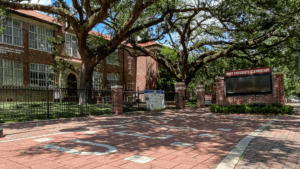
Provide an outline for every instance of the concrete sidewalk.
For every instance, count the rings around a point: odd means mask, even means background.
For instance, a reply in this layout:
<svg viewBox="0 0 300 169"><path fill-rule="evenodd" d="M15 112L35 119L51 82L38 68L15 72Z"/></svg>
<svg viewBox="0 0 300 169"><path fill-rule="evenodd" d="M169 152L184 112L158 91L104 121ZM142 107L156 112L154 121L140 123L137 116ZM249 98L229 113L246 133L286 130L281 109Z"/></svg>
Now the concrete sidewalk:
<svg viewBox="0 0 300 169"><path fill-rule="evenodd" d="M165 111L139 115L83 118L71 120L38 122L39 123L2 124L0 127L4 128L5 137L0 139L0 168L4 169L9 168L36 168L40 169L53 168L98 168L112 169L115 168L136 168L140 169L147 168L151 169L168 168L180 169L191 168L215 168L234 147L238 142L254 130L258 128L271 119L271 117L255 115L221 115L208 113L208 109L185 109L187 110Z"/></svg>

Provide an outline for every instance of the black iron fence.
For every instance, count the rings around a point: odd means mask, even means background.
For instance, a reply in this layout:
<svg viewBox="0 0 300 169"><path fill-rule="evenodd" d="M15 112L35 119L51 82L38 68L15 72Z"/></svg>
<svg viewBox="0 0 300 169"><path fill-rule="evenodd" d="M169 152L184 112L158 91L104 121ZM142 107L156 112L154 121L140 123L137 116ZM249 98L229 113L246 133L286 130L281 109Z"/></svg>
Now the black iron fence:
<svg viewBox="0 0 300 169"><path fill-rule="evenodd" d="M77 116L92 115L96 115L107 114L112 113L111 98L111 91L98 90L82 89L54 88L30 87L23 87L0 86L0 120L31 119L64 117Z"/></svg>
<svg viewBox="0 0 300 169"><path fill-rule="evenodd" d="M171 92L165 92L165 107L168 108L179 108L179 93Z"/></svg>
<svg viewBox="0 0 300 169"><path fill-rule="evenodd" d="M144 96L144 91L140 91L139 90L135 91L123 91L123 111L126 112L141 110L146 110L146 104Z"/></svg>

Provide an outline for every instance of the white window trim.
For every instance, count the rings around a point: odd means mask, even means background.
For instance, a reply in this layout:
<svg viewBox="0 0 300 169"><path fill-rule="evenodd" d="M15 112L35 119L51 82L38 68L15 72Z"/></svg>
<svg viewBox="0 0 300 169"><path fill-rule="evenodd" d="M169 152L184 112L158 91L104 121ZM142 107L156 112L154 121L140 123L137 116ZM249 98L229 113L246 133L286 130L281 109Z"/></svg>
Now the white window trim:
<svg viewBox="0 0 300 169"><path fill-rule="evenodd" d="M108 82L109 80L113 80L118 82L119 84L120 82L120 78L117 74L111 73L107 73L107 78L106 76L107 82L107 89L109 87ZM113 75L119 79L115 80L117 79L109 79L109 75ZM110 84L110 90L111 88L112 84L111 86Z"/></svg>
<svg viewBox="0 0 300 169"><path fill-rule="evenodd" d="M52 37L54 37L53 31L54 30L50 29L40 26L32 24L29 24L28 37L28 43L29 49L43 52L51 53L51 51L43 50L30 47L30 31L31 33L30 29L30 25L35 26L38 28L38 27L50 30L52 31ZM47 37L46 40L47 42Z"/></svg>
<svg viewBox="0 0 300 169"><path fill-rule="evenodd" d="M92 89L95 90L102 90L104 86L103 84L103 73L100 72L94 71L93 74L92 79ZM97 72L95 73L99 75L99 77L96 77L98 78L102 78L102 84L101 85L97 84L99 85L96 89L95 85L96 86L94 79L96 78L95 76L95 74L94 73Z"/></svg>
<svg viewBox="0 0 300 169"><path fill-rule="evenodd" d="M77 48L77 54L76 55L78 56L74 56L73 54L73 50L71 50L72 54L71 56L69 55L67 55L66 49L67 51L66 42L65 44L65 54L68 56L76 58L79 58L78 51L78 46ZM66 32L65 35L65 43L66 41L67 36L66 38L67 34L68 35L76 37L77 42L77 46L78 44L78 40L76 35L72 33Z"/></svg>
<svg viewBox="0 0 300 169"><path fill-rule="evenodd" d="M13 21L14 20L19 21L21 24L21 35L22 33L21 40L21 45L15 45L14 42L13 44L14 40L13 36L14 38L13 33L13 22L12 24L12 43L9 43L3 42L3 35L5 34L1 34L0 37L1 39L0 44L3 44L13 46L20 47L24 48L23 39L23 22L17 19L12 18L8 18Z"/></svg>
<svg viewBox="0 0 300 169"><path fill-rule="evenodd" d="M129 74L132 75L132 63L133 59L129 56L128 57L128 69L129 71L130 69ZM129 63L130 61L130 65L129 67Z"/></svg>
<svg viewBox="0 0 300 169"><path fill-rule="evenodd" d="M55 76L54 72L51 72L49 73L48 69L46 67L48 66L49 68L50 65L35 63L30 63L29 67L30 75L29 73L30 86L35 87L47 87L47 81L48 83L47 75L53 73L51 74L53 74L53 81L55 84L55 78L54 74ZM31 77L31 72L39 73L40 72L39 70L39 66L41 65L45 66L46 80L45 79L46 83L45 86L41 86L37 85L31 83L32 78ZM32 71L31 68L31 64L39 65L38 66L38 70ZM35 79L39 81L40 79L38 74L37 78L38 77L39 78ZM48 86L51 87L51 85Z"/></svg>
<svg viewBox="0 0 300 169"><path fill-rule="evenodd" d="M1 73L3 73L2 76L2 82L3 84L0 84L0 85L7 86L15 86L14 82L15 74L15 70L14 72L15 67L15 63L16 61L14 60L9 60L11 61L12 61L13 65L12 66L13 71L12 69L13 76L12 77L12 83L14 84L8 84L10 85L4 84L4 79L6 76L4 76L4 67L5 69L4 64L4 60L8 60L10 59L0 59L1 60L2 60L0 64L2 64L2 67L1 68L3 72ZM17 68L22 71L22 84L21 86L25 85L24 84L24 76L23 71L24 73L23 68L23 62L21 61L17 61L19 62L21 62L22 66L21 64L21 68Z"/></svg>

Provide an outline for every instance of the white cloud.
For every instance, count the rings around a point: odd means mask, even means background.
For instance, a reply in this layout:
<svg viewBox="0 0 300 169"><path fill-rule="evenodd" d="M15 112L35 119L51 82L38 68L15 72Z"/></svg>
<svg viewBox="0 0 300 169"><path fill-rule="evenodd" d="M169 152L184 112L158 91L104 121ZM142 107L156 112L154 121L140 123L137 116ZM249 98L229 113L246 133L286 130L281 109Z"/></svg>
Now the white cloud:
<svg viewBox="0 0 300 169"><path fill-rule="evenodd" d="M31 0L30 3L33 4L37 4L46 5L50 5L51 4L51 0ZM28 1L24 1L21 3L28 3Z"/></svg>

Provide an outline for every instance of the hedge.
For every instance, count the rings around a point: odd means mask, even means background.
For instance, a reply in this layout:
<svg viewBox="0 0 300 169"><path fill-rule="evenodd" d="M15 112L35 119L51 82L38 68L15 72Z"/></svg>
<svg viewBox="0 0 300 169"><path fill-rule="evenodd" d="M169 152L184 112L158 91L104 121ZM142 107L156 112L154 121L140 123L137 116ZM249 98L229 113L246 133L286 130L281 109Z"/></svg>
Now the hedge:
<svg viewBox="0 0 300 169"><path fill-rule="evenodd" d="M283 106L283 105L279 103L267 104L263 103L261 104L247 104L237 105L219 106L215 105L217 104L212 104L209 108L211 112L216 113L246 113L251 114L249 113L258 114L290 114L288 115L294 114L294 107L292 106Z"/></svg>

